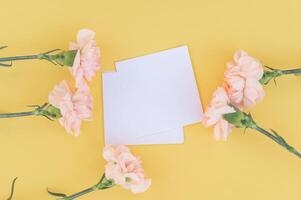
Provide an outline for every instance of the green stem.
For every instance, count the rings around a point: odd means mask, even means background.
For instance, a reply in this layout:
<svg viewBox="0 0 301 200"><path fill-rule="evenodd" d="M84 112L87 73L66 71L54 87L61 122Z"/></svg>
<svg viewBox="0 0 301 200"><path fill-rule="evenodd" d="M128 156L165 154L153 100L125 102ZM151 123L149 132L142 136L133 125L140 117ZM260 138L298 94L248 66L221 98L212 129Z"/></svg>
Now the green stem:
<svg viewBox="0 0 301 200"><path fill-rule="evenodd" d="M36 111L36 110L27 112L9 113L0 113L0 118L12 118L19 117L28 116L32 116L37 114Z"/></svg>
<svg viewBox="0 0 301 200"><path fill-rule="evenodd" d="M113 186L114 186L113 182L110 182L112 181L106 179L105 174L103 174L103 175L98 183L95 185L86 189L71 195L62 198L59 200L72 200L77 198L94 191L107 189Z"/></svg>
<svg viewBox="0 0 301 200"><path fill-rule="evenodd" d="M299 74L301 74L301 69L292 69L288 70L282 70L281 72L286 75L291 74L296 74L294 75Z"/></svg>
<svg viewBox="0 0 301 200"><path fill-rule="evenodd" d="M91 192L95 191L95 187L91 187L89 188L88 188L79 192L66 197L62 198L62 200L72 200L84 195Z"/></svg>
<svg viewBox="0 0 301 200"><path fill-rule="evenodd" d="M268 137L273 140L277 143L281 145L281 144L274 135L270 133L264 129L258 126L257 125L254 129L258 131Z"/></svg>
<svg viewBox="0 0 301 200"><path fill-rule="evenodd" d="M28 116L41 116L45 117L50 120L58 119L62 117L62 116L59 109L55 107L50 104L46 103L45 102L42 106L36 105L32 105L29 107L35 107L35 109L31 111L26 112L8 113L0 113L0 118L12 118Z"/></svg>
<svg viewBox="0 0 301 200"><path fill-rule="evenodd" d="M235 109L235 113L228 113L223 115L223 119L224 119L231 124L238 128L249 128L254 129L271 139L275 142L283 147L300 158L301 158L301 153L300 153L293 147L288 144L285 140L285 139L280 136L277 132L272 129L271 128L271 132L267 131L263 128L259 127L253 119L250 113L248 114L242 111L234 106L230 104L229 106L230 106Z"/></svg>
<svg viewBox="0 0 301 200"><path fill-rule="evenodd" d="M44 53L32 55L19 56L9 57L0 58L0 66L5 67L11 67L13 61L22 60L40 59L43 60L43 59L48 61L56 65L58 64L62 66L65 64L65 56L67 56L71 57L68 61L72 60L72 65L75 55L76 55L76 51L68 51L64 52L59 49L55 49ZM61 51L60 52L55 54L53 53L57 51ZM10 61L11 63L10 64L4 63ZM1 46L0 49L1 51Z"/></svg>
<svg viewBox="0 0 301 200"><path fill-rule="evenodd" d="M273 130L274 134L271 133L256 125L256 126L252 128L258 131L271 139L275 142L277 143L288 150L290 152L294 154L300 158L301 158L301 156L300 152L298 152L295 148L291 146L280 136L275 132Z"/></svg>
<svg viewBox="0 0 301 200"><path fill-rule="evenodd" d="M23 60L38 59L40 59L40 55L38 54L36 55L32 55L22 56L8 57L0 58L0 62L6 62L10 61Z"/></svg>
<svg viewBox="0 0 301 200"><path fill-rule="evenodd" d="M73 50L63 51L59 49L55 49L44 53L39 54L22 56L8 57L0 58L0 67L11 67L13 62L13 61L22 60L38 59L42 60L46 60L50 62L55 65L65 66L72 67L74 62L74 60L77 54L78 50ZM0 46L0 50L4 48L3 47L1 48ZM10 62L11 63L6 63L6 62Z"/></svg>
<svg viewBox="0 0 301 200"><path fill-rule="evenodd" d="M265 70L263 75L259 81L262 85L267 85L271 80L275 80L274 81L276 85L276 78L285 75L292 75L290 74L297 75L301 75L301 69L297 69L281 70L272 68L268 66L264 66L269 70Z"/></svg>

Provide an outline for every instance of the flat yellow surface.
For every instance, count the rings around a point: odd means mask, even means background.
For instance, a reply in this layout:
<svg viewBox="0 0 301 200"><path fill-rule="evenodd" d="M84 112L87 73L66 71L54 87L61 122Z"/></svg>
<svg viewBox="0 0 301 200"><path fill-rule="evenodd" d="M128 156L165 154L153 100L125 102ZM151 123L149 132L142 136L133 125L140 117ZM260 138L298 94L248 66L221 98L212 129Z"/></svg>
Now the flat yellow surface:
<svg viewBox="0 0 301 200"><path fill-rule="evenodd" d="M215 88L221 84L226 62L231 59L233 52L239 48L244 49L267 65L281 68L301 66L301 41L300 10L301 2L297 0L275 1L250 0L246 1L237 0L219 1L187 0L183 1L171 0L127 0L119 1L107 0L81 1L69 0L33 1L6 1L2 0L0 13L1 25L0 37L2 45L9 45L8 49L0 51L0 56L6 56L39 53L56 48L67 49L70 41L74 41L78 30L82 28L92 28L97 34L96 39L102 50L101 63L102 71L114 69L114 61L130 58L185 44L189 46L197 82L204 106L207 105ZM143 194L135 195L119 187L86 195L83 200L109 199L114 200L154 200L159 199L182 200L227 200L300 199L301 161L262 135L250 130L243 134L243 130L235 130L226 143L213 141L212 129L205 129L199 123L185 128L185 143L181 145L156 145L131 147L134 153L142 158L147 173L153 180L153 184L149 191ZM94 117L92 121L83 123L81 135L77 138L67 135L64 129L56 122L51 122L44 118L34 117L0 120L0 199L7 199L12 178L18 175L15 200L55 199L46 193L47 187L55 191L73 193L97 182L103 171L105 162L102 157L103 139L103 125L101 80L99 72L90 84L95 101ZM73 81L67 69L54 66L46 61L15 61L13 68L0 68L0 112L7 112L28 110L27 104L41 104L47 101L48 94L55 84L64 79ZM301 149L301 106L301 77L293 77L278 78L278 85L271 84L265 88L266 94L264 101L251 110L257 122L264 127L275 129L293 145Z"/></svg>

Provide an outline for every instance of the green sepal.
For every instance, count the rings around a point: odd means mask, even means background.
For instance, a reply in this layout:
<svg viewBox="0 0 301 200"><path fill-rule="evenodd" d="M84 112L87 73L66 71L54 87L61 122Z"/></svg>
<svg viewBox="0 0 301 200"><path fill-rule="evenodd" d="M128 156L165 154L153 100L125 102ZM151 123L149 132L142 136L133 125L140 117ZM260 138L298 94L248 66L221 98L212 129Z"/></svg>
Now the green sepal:
<svg viewBox="0 0 301 200"><path fill-rule="evenodd" d="M272 80L274 80L274 82L276 78L282 75L283 75L282 71L277 69L272 68L267 66L264 66L268 69L266 71L265 69L262 77L259 81L262 85L266 85Z"/></svg>
<svg viewBox="0 0 301 200"><path fill-rule="evenodd" d="M232 113L228 113L223 115L223 118L228 122L231 124L233 124L235 127L240 128L245 127L243 123L243 121L245 117L244 113L237 108L232 106L235 110L237 112Z"/></svg>
<svg viewBox="0 0 301 200"><path fill-rule="evenodd" d="M110 188L114 186L115 184L115 183L113 179L109 179L105 177L105 174L104 174L101 179L94 187L96 190L101 190Z"/></svg>
<svg viewBox="0 0 301 200"><path fill-rule="evenodd" d="M58 119L62 117L62 115L59 108L56 107L50 104L46 107L46 108L41 111L41 114L44 115L45 115L51 118L52 119Z"/></svg>
<svg viewBox="0 0 301 200"><path fill-rule="evenodd" d="M244 112L235 107L236 106L230 105L231 106L235 109L235 112L233 113L228 113L223 115L223 118L228 122L233 125L237 128L253 128L257 125L256 124L253 119L251 115Z"/></svg>
<svg viewBox="0 0 301 200"><path fill-rule="evenodd" d="M262 85L266 85L270 82L269 81L273 79L275 75L274 72L270 71L267 71L265 70L263 75L261 79L259 81Z"/></svg>
<svg viewBox="0 0 301 200"><path fill-rule="evenodd" d="M61 51L60 53L52 55L46 54L41 54L41 59L45 59L55 64L59 64L61 66L67 66L72 67L78 50L71 50L67 51Z"/></svg>
<svg viewBox="0 0 301 200"><path fill-rule="evenodd" d="M67 51L63 51L62 53L56 55L58 55L58 57L56 58L56 62L61 65L68 66L72 67L78 50L71 50Z"/></svg>

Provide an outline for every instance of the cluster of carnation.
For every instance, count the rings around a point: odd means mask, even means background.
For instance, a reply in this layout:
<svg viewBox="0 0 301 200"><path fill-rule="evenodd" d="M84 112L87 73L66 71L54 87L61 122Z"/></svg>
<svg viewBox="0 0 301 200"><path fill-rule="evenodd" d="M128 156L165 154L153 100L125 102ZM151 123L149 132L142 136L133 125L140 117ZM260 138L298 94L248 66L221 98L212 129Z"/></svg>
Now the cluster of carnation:
<svg viewBox="0 0 301 200"><path fill-rule="evenodd" d="M263 66L260 61L252 57L245 52L241 50L235 52L233 57L233 61L227 63L227 69L224 75L224 81L223 85L214 92L213 97L209 105L207 106L202 123L206 127L214 126L214 136L217 140L221 139L226 140L234 126L222 117L223 115L236 112L235 107L240 109L249 108L253 106L262 100L265 94L263 87L260 81L264 74L264 70Z"/></svg>
<svg viewBox="0 0 301 200"><path fill-rule="evenodd" d="M91 81L95 73L99 70L100 50L96 45L96 43L94 40L95 33L91 30L83 29L78 32L77 39L77 43L70 43L70 50L77 50L77 52L73 62L73 65L70 70L75 80L75 87L71 88L68 83L64 80L54 87L54 89L49 95L49 103L54 106L60 109L61 117L59 121L63 127L64 126L68 133L73 133L77 136L80 132L81 120L88 120L92 117L93 99L90 93L87 81Z"/></svg>
<svg viewBox="0 0 301 200"><path fill-rule="evenodd" d="M58 119L61 125L65 128L67 132L78 136L80 132L81 122L92 118L93 98L89 90L88 81L91 81L97 71L99 70L100 50L94 39L95 35L93 31L87 29L83 29L78 32L76 44L71 42L69 50L60 52L56 54L50 54L56 50L40 54L28 56L21 56L0 58L0 66L13 66L2 62L27 59L25 57L32 59L45 59L57 65L66 66L70 67L70 71L74 79L74 84L73 88L65 79L56 85L50 93L48 98L49 102L37 107L34 111L30 112L8 113L1 113L0 118L8 118L34 115L47 117L49 119ZM59 197L63 200L68 200L75 199L88 193L93 191L107 189L116 185L120 185L136 194L137 193L145 192L151 186L151 180L145 177L144 171L140 159L132 154L128 147L120 145L109 145L104 148L103 155L107 163L105 168L105 172L100 181L94 186L86 190L68 196L60 193L48 192L52 195ZM14 187L14 181L12 187ZM13 188L11 198L13 193Z"/></svg>

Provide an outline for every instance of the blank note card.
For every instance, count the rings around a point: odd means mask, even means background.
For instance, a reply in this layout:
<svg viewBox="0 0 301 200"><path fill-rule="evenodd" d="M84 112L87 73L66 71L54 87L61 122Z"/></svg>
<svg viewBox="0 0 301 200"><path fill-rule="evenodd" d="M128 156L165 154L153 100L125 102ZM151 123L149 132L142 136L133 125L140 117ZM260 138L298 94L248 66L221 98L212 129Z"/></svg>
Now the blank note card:
<svg viewBox="0 0 301 200"><path fill-rule="evenodd" d="M148 55L122 61L116 63L117 72L109 72L103 73L104 122L105 136L105 144L170 144L183 143L183 127L190 124L200 122L202 117L202 109L199 95L191 63L187 46L183 46L177 48L171 49Z"/></svg>

